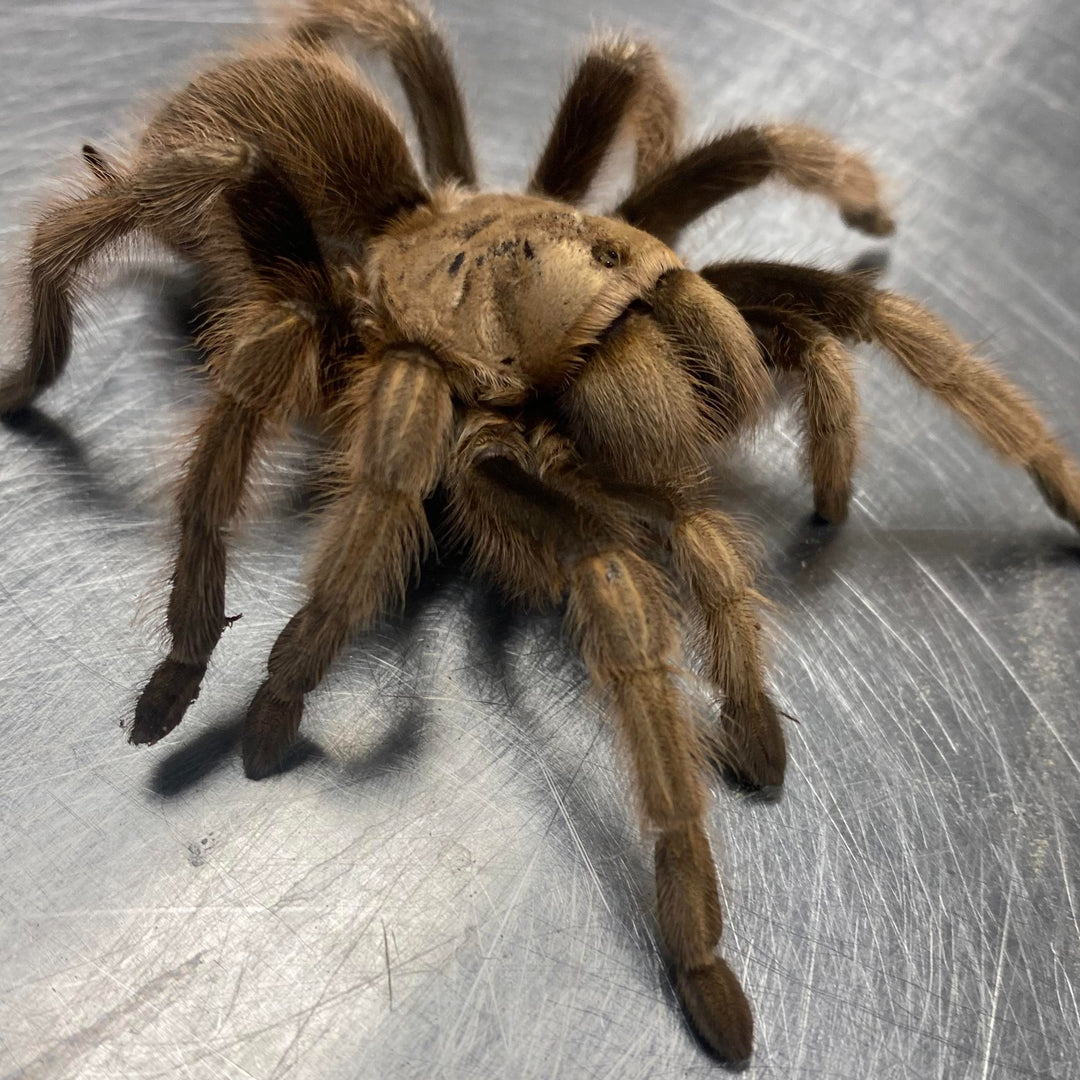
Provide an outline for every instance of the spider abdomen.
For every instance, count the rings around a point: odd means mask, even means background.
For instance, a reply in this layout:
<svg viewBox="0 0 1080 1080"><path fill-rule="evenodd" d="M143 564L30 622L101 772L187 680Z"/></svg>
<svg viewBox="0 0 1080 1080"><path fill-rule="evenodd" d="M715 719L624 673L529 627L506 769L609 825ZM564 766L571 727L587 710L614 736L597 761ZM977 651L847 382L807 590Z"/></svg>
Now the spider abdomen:
<svg viewBox="0 0 1080 1080"><path fill-rule="evenodd" d="M270 162L290 181L317 230L341 236L369 233L374 199L384 207L386 215L427 200L427 194L400 131L373 92L340 58L327 49L281 43L262 47L203 72L168 101L152 119L140 143L147 154L171 153L197 147L242 144Z"/></svg>

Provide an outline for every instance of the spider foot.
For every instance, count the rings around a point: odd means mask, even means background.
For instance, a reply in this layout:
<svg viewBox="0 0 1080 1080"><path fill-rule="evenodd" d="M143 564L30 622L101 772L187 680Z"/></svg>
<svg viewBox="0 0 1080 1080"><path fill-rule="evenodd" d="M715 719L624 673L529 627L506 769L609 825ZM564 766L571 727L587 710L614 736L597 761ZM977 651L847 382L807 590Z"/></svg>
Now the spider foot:
<svg viewBox="0 0 1080 1080"><path fill-rule="evenodd" d="M18 413L27 407L36 395L37 387L32 382L28 382L21 374L16 374L0 381L0 417L7 417Z"/></svg>
<svg viewBox="0 0 1080 1080"><path fill-rule="evenodd" d="M825 524L838 525L847 519L851 490L850 486L845 484L831 485L822 484L816 487L814 494L815 513Z"/></svg>
<svg viewBox="0 0 1080 1080"><path fill-rule="evenodd" d="M159 664L140 695L136 705L134 720L129 731L129 742L143 746L153 744L172 731L180 722L189 706L198 696L201 683L206 671L206 665L186 663L168 658Z"/></svg>
<svg viewBox="0 0 1080 1080"><path fill-rule="evenodd" d="M249 779L261 779L277 771L295 740L302 716L303 697L282 699L275 696L265 681L257 692L248 710L244 723L242 737L242 752L245 774Z"/></svg>
<svg viewBox="0 0 1080 1080"><path fill-rule="evenodd" d="M1080 531L1080 476L1068 464L1062 465L1060 457L1051 454L1049 470L1042 461L1028 467L1028 471L1040 492L1054 513Z"/></svg>
<svg viewBox="0 0 1080 1080"><path fill-rule="evenodd" d="M766 796L778 796L784 780L787 758L786 745L778 711L769 697L763 694L755 703L726 702L722 712L723 730L705 732L706 752L714 767L731 774L736 783L759 790Z"/></svg>
<svg viewBox="0 0 1080 1080"><path fill-rule="evenodd" d="M896 229L895 219L880 205L874 204L869 206L851 207L842 212L842 218L848 226L870 236L885 237L892 235Z"/></svg>
<svg viewBox="0 0 1080 1080"><path fill-rule="evenodd" d="M753 1039L753 1020L749 1004L737 978L724 960L714 956L708 966L691 970L676 968L676 990L694 1029L712 1051L728 1065L737 1066L744 1064L751 1056Z"/></svg>

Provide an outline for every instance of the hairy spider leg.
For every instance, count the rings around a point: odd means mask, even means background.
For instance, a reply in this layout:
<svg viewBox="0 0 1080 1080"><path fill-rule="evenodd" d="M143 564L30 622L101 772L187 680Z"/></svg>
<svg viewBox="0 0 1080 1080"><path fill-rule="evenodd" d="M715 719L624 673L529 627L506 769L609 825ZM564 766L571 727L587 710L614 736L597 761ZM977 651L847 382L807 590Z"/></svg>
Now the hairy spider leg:
<svg viewBox="0 0 1080 1080"><path fill-rule="evenodd" d="M714 952L723 930L715 867L704 825L706 794L702 779L702 752L697 731L676 683L678 634L668 587L660 570L623 541L625 524L592 504L580 504L535 474L524 440L507 428L504 444L494 422L479 425L459 443L448 475L452 505L459 528L473 547L474 558L512 595L532 595L539 586L529 560L559 567L559 582L568 596L567 623L579 645L593 683L609 697L620 740L628 756L641 814L655 834L655 866L659 929L674 964L678 992L696 1028L719 1055L730 1061L743 1061L751 1051L753 1024L748 1002L731 968ZM488 529L493 518L499 521L498 531Z"/></svg>
<svg viewBox="0 0 1080 1080"><path fill-rule="evenodd" d="M206 147L205 152L176 153L149 160L132 172L116 175L83 196L65 197L49 208L37 222L29 248L28 277L30 326L23 367L0 383L0 415L25 407L61 376L69 360L76 307L88 266L138 229L154 234L164 229L182 234L196 225L206 202L215 198L246 164L241 154Z"/></svg>
<svg viewBox="0 0 1080 1080"><path fill-rule="evenodd" d="M172 642L168 656L158 665L138 698L129 737L133 743L152 744L174 729L197 696L211 655L225 627L226 532L240 512L251 465L261 438L271 429L281 431L295 416L314 415L323 405L336 324L331 286L312 227L287 185L270 163L260 159L248 174L223 191L228 213L220 215L214 246L204 254L204 268L223 286L229 281L239 300L211 311L201 337L216 393L198 429L177 497L179 540L170 587L166 626Z"/></svg>
<svg viewBox="0 0 1080 1080"><path fill-rule="evenodd" d="M166 620L171 646L168 656L161 661L139 696L128 737L133 744L153 744L179 724L190 703L197 698L210 656L225 627L226 529L239 511L249 467L265 423L264 416L221 395L208 409L196 434L195 447L187 463L177 502L180 537L173 570Z"/></svg>
<svg viewBox="0 0 1080 1080"><path fill-rule="evenodd" d="M675 573L694 601L707 678L721 698L722 726L711 724L701 730L712 764L728 768L740 783L775 793L783 783L787 760L785 739L778 712L766 688L760 613L763 598L753 587L753 568L743 553L747 544L732 521L715 508L684 508L670 531L669 543Z"/></svg>
<svg viewBox="0 0 1080 1080"><path fill-rule="evenodd" d="M838 338L875 342L883 347L918 384L927 389L967 422L984 443L1005 460L1026 469L1053 511L1080 530L1080 467L1053 435L1038 410L1016 386L979 357L943 321L910 298L876 288L866 276L772 263L728 263L708 265L700 274L740 307L772 306L812 317Z"/></svg>
<svg viewBox="0 0 1080 1080"><path fill-rule="evenodd" d="M576 204L585 197L614 141L627 126L632 127L635 143L635 183L644 182L671 159L678 141L680 122L680 100L653 46L621 35L600 40L580 59L562 97L551 131L527 189L531 193Z"/></svg>
<svg viewBox="0 0 1080 1080"><path fill-rule="evenodd" d="M304 0L299 13L289 24L288 31L295 40L320 48L338 38L350 40L367 49L386 53L403 87L418 132L426 173L432 185L452 182L475 188L477 180L465 109L449 51L439 31L427 13L402 0L384 0L376 4L342 0Z"/></svg>
<svg viewBox="0 0 1080 1080"><path fill-rule="evenodd" d="M614 212L636 227L649 232L673 246L686 226L715 205L772 177L834 202L846 224L870 235L883 236L893 233L895 226L884 204L877 175L862 157L828 136L809 127L790 125L747 126L713 137L680 156L630 191Z"/></svg>
<svg viewBox="0 0 1080 1080"><path fill-rule="evenodd" d="M752 575L735 528L721 515L707 508L707 472L701 451L710 438L724 441L758 417L771 391L771 382L750 328L729 301L718 305L707 295L716 291L690 270L667 274L648 298L651 312L632 312L602 342L564 394L563 409L570 432L588 459L608 464L614 476L644 485L660 485L674 507L666 532L676 570L699 610L708 679L722 699L723 730L708 732L714 758L731 768L743 783L772 788L781 785L787 757L779 717L766 689L756 606L761 598L752 590Z"/></svg>
<svg viewBox="0 0 1080 1080"><path fill-rule="evenodd" d="M322 229L371 237L401 210L427 200L401 134L386 111L341 62L292 45L268 47L200 75L160 109L145 133L129 177L121 175L107 190L134 206L132 223L197 265L213 297L200 336L216 396L199 428L177 499L179 539L166 620L172 646L138 698L129 737L136 743L152 743L173 729L196 696L210 656L224 628L225 546L227 530L241 509L247 475L261 437L300 416L319 416L340 387L342 363L361 347L346 309L357 297L340 295L323 258L313 210L295 192L314 177L328 189L317 210ZM339 252L335 266L350 289L348 257ZM340 125L327 140L319 125L333 114ZM255 130L265 132L266 144L247 141ZM337 183L344 176L357 188Z"/></svg>
<svg viewBox="0 0 1080 1080"><path fill-rule="evenodd" d="M335 413L339 448L334 497L324 513L306 602L280 634L269 656L267 677L251 703L243 726L242 749L246 775L260 779L276 769L294 740L302 717L304 695L316 687L352 629L368 626L394 602L402 600L409 578L431 542L422 503L437 485L448 456L453 419L452 399L447 379L433 356L418 346L389 347L376 362L352 378Z"/></svg>
<svg viewBox="0 0 1080 1080"><path fill-rule="evenodd" d="M778 308L766 307L749 307L740 310L754 330L769 364L778 372L794 372L801 381L800 416L804 437L806 472L812 482L815 512L828 523L839 523L846 519L853 488L853 476L858 457L860 436L859 398L850 354L840 340L811 318Z"/></svg>

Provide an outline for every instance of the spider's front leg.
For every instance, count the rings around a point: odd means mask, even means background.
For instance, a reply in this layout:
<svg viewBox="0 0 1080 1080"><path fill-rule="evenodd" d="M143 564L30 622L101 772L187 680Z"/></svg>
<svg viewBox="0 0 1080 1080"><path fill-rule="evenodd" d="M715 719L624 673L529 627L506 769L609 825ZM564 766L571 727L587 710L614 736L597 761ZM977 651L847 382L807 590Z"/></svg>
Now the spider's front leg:
<svg viewBox="0 0 1080 1080"><path fill-rule="evenodd" d="M337 410L338 460L336 497L324 514L307 601L278 636L268 661L268 675L249 707L243 730L243 756L246 774L255 780L275 771L295 738L302 716L304 695L319 683L352 628L369 625L403 594L410 574L421 559L429 538L422 502L439 481L448 453L453 415L450 387L436 359L420 346L387 347L381 356L354 377Z"/></svg>
<svg viewBox="0 0 1080 1080"><path fill-rule="evenodd" d="M171 639L170 653L157 667L138 698L128 739L134 744L153 744L174 729L197 696L212 652L225 627L226 529L240 508L247 475L264 422L262 414L220 395L208 410L197 432L195 448L188 462L177 502L180 536L165 623Z"/></svg>
<svg viewBox="0 0 1080 1080"><path fill-rule="evenodd" d="M212 652L225 628L226 538L228 529L239 513L258 443L269 429L281 430L292 417L315 413L321 399L323 337L315 323L280 300L259 296L216 316L207 337L215 343L208 358L218 391L200 426L177 497L179 544L171 584L166 623L172 642L169 654L156 669L138 699L129 735L131 743L152 744L173 730L197 695Z"/></svg>
<svg viewBox="0 0 1080 1080"><path fill-rule="evenodd" d="M677 632L664 582L658 570L627 548L584 554L573 563L569 575L569 616L592 680L609 693L636 778L641 810L657 834L654 853L659 927L675 964L677 989L697 1029L723 1058L738 1062L749 1056L752 1044L752 1018L748 1002L730 966L714 952L722 931L722 913L716 889L716 871L704 826L705 792L700 776L699 747L687 707L676 686L672 664Z"/></svg>
<svg viewBox="0 0 1080 1080"><path fill-rule="evenodd" d="M777 372L795 372L802 383L801 416L804 433L806 470L813 486L815 513L827 523L841 523L847 516L860 440L860 408L851 355L839 339L814 320L798 313L770 307L746 307L740 311L754 330L769 363Z"/></svg>
<svg viewBox="0 0 1080 1080"><path fill-rule="evenodd" d="M250 468L260 440L271 427L279 429L295 416L312 414L321 406L327 376L325 346L340 330L332 289L312 227L286 185L267 162L260 162L244 179L230 185L225 197L229 212L218 213L213 239L204 244L203 265L220 293L241 299L212 311L202 337L215 387L215 399L200 424L177 498L179 541L166 617L172 647L140 693L129 735L134 744L152 744L174 729L198 694L209 659L225 627L226 532L240 511Z"/></svg>
<svg viewBox="0 0 1080 1080"><path fill-rule="evenodd" d="M708 677L722 701L723 729L708 734L713 756L746 784L773 789L782 783L787 758L779 717L765 686L757 607L759 600L737 531L723 515L703 505L704 447L709 442L725 443L758 418L771 392L771 382L752 331L736 309L696 274L679 270L665 275L646 299L650 312L631 312L606 338L564 395L563 407L567 422L587 458L605 464L615 476L668 490L674 503L667 535L676 571L699 613Z"/></svg>
<svg viewBox="0 0 1080 1080"><path fill-rule="evenodd" d="M722 915L716 885L716 872L704 822L706 802L697 732L676 682L677 625L662 572L634 549L626 522L589 496L573 498L573 476L542 478L536 472L539 457L514 426L496 418L478 423L459 444L449 476L452 509L475 558L510 593L550 599L553 584L568 595L568 619L594 683L608 695L629 760L642 815L654 833L658 926L674 964L678 993L697 1029L719 1055L730 1062L744 1061L751 1052L753 1024L749 1004L731 968L714 951L722 933ZM556 569L555 581L545 584L536 566Z"/></svg>

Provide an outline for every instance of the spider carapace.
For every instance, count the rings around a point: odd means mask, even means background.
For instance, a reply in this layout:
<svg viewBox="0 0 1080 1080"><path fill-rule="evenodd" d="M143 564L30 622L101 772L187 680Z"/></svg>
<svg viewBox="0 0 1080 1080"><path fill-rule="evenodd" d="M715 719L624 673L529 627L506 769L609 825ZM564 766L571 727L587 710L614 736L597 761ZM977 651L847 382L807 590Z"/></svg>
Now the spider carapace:
<svg viewBox="0 0 1080 1080"><path fill-rule="evenodd" d="M179 539L166 618L172 647L140 693L130 740L150 744L174 729L197 694L225 618L226 545L258 448L299 418L322 425L332 451L306 602L281 632L243 726L243 759L248 776L263 777L278 767L299 729L303 705L351 630L370 624L398 599L430 544L423 501L442 488L456 539L507 594L536 605L562 603L593 682L606 693L645 827L654 840L658 923L690 1021L719 1056L737 1062L751 1053L752 1013L735 975L716 951L723 925L706 825L706 768L721 763L749 786L781 785L786 761L783 730L765 683L754 580L739 536L709 480L710 453L751 427L767 409L779 376L796 386L815 510L831 522L846 516L859 437L858 402L847 344L876 342L1004 459L1027 469L1055 512L1080 527L1080 473L1026 398L917 302L879 288L872 275L769 263L719 262L692 273L673 252L683 228L715 204L771 177L835 203L845 223L877 236L893 230L874 173L861 157L807 126L745 126L682 148L677 96L654 49L624 36L597 40L576 65L525 195L479 193L462 102L445 45L428 16L403 0L309 0L266 41L241 46L162 104L126 157L83 148L92 179L85 190L54 202L37 222L29 248L24 365L0 385L0 412L22 409L61 374L69 356L77 294L94 262L136 232L196 265L207 293L201 336L211 392L176 499ZM425 181L388 109L336 47L341 42L386 54L401 80L419 134ZM635 148L631 190L605 217L578 209L616 137L627 134ZM721 704L713 720L693 717L678 680L684 624L697 631L705 675Z"/></svg>

